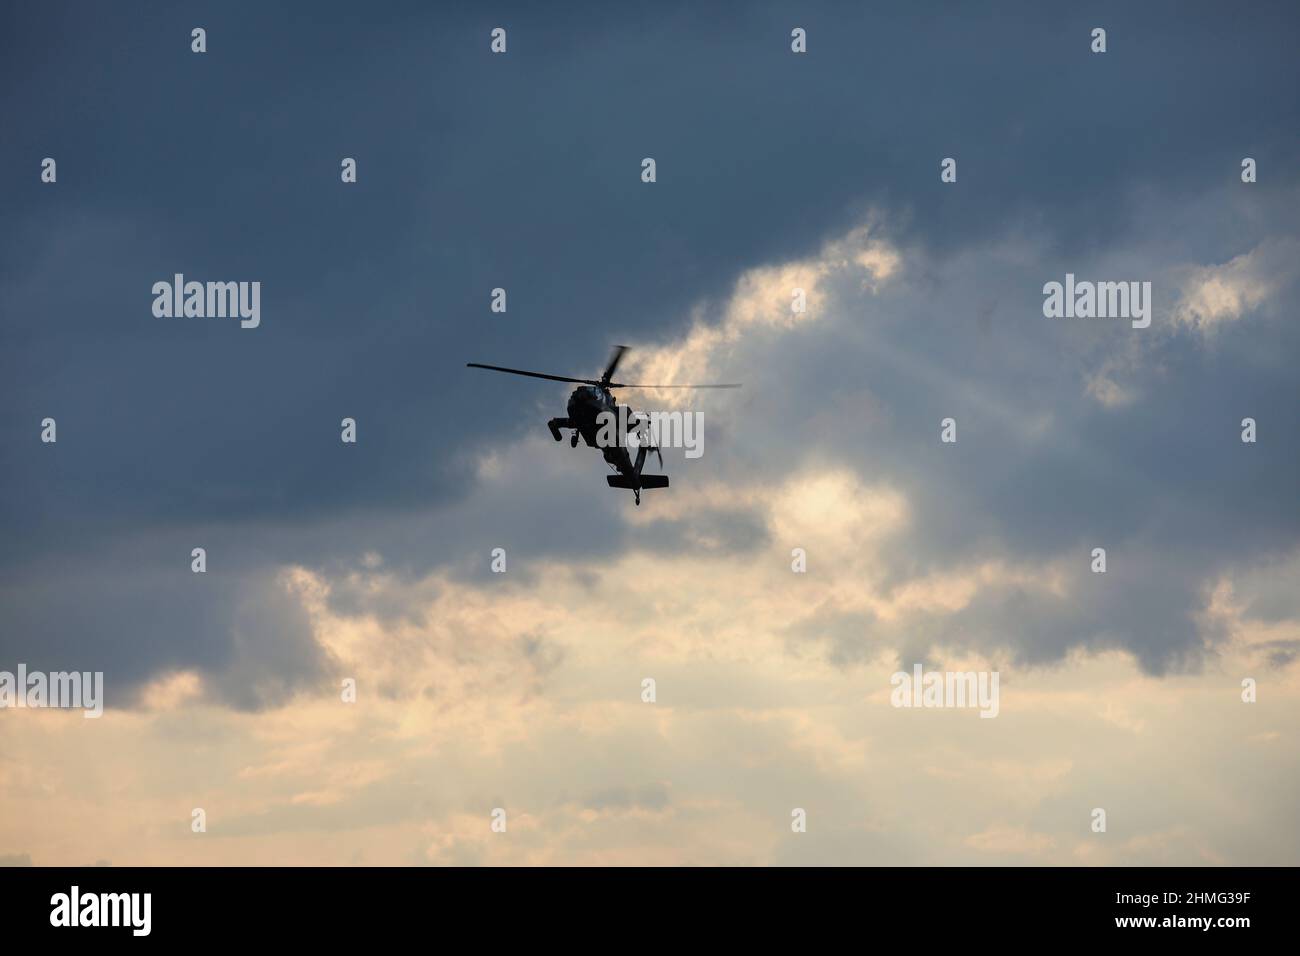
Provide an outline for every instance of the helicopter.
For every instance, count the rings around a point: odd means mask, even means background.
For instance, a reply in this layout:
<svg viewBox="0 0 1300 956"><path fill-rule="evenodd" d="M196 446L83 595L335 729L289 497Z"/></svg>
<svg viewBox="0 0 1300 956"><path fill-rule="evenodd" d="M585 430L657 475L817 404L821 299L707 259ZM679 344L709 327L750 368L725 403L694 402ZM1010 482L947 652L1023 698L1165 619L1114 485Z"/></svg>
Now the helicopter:
<svg viewBox="0 0 1300 956"><path fill-rule="evenodd" d="M616 383L611 380L628 347L620 345L614 347L611 357L600 379L581 379L471 362L466 366L547 380L578 384L568 399L566 417L549 419L547 425L556 442L564 440L560 429L571 429L570 446L576 448L580 437L588 447L601 448L605 461L618 473L605 477L610 488L633 490L636 506L640 504L642 490L669 487L669 476L662 474L644 474L643 469L649 449L655 451L662 469L662 455L653 438L645 435L644 426L647 420L624 406L619 406L611 392L616 388L740 388L740 383L699 385L652 385ZM609 415L631 426L628 430L641 436L634 461L629 453L625 434L620 433L614 444L602 443L598 436L604 416Z"/></svg>

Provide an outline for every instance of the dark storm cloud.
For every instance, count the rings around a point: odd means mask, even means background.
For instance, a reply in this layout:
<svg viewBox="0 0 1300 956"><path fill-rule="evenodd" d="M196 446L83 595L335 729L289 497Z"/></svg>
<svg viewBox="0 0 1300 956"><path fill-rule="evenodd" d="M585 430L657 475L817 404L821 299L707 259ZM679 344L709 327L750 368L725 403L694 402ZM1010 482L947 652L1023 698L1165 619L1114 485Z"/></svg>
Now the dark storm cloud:
<svg viewBox="0 0 1300 956"><path fill-rule="evenodd" d="M6 6L0 42L0 172L7 218L0 244L0 306L6 343L0 362L0 566L6 574L0 654L82 668L104 661L129 682L176 667L200 666L237 705L254 707L327 669L304 623L268 610L256 636L239 610L283 562L330 568L373 546L411 577L441 563L475 568L490 537L537 542L532 555L613 553L628 541L610 497L505 501L479 524L455 511L476 483L475 453L539 428L564 390L464 369L466 359L591 375L612 342L680 333L692 302L724 296L742 268L804 255L875 207L888 211L895 239L941 258L1023 222L1037 227L1052 265L1158 231L1133 201L1150 192L1181 234L1217 235L1204 220L1176 223L1185 199L1234 176L1241 154L1260 160L1262 194L1295 180L1294 8L1287 5L1147 4L1052 9L1035 3L987 9L882 5L429 8L428 4L180 7L146 13L94 4ZM1278 513L1295 452L1262 443L1250 465L1214 453L1212 430L1169 429L1170 416L1232 423L1237 413L1209 397L1229 390L1270 413L1272 434L1295 433L1297 407L1283 367L1241 374L1240 353L1203 354L1175 341L1168 358L1207 388L1154 393L1131 416L1078 412L1072 442L966 461L965 496L931 493L918 564L962 555L984 530L1028 552L1162 522L1159 543L1194 554L1211 540L1234 556L1295 541L1296 514ZM952 395L931 386L974 355L994 375L1005 349L1026 360L1009 392L1033 395L1037 349L1001 332L1036 301L1032 290L984 285L973 302L984 351L953 330L958 313L931 315L878 360L827 341L764 386L798 427L826 391L865 381L876 394L912 394L890 408L899 432L927 436ZM262 327L242 331L233 320L153 318L149 286L179 271L191 279L262 281ZM217 527L237 580L190 576L187 556L198 530ZM738 513L707 534L721 548L758 547L762 529ZM938 350L936 377L920 382L892 358L909 349ZM913 457L891 459L922 488L939 486L919 436ZM958 156L960 189L936 189L939 158ZM1087 54L1087 31L1107 26L1111 52ZM37 424L47 415L58 419L59 444L39 445ZM810 55L788 53L790 27L809 29ZM508 27L510 53L488 54L487 31ZM250 674L270 669L288 683L249 691ZM359 420L358 446L338 442L343 416ZM492 287L509 289L509 313L487 311ZM339 183L341 157L358 158L359 183ZM189 29L207 28L209 53L189 53ZM42 157L59 160L57 185L37 181ZM637 180L642 156L658 159L658 184ZM1281 333L1275 354L1296 355L1294 333ZM671 546L673 529L658 528L645 541ZM1118 449L1112 462L1088 458L1092 448Z"/></svg>
<svg viewBox="0 0 1300 956"><path fill-rule="evenodd" d="M1113 34L1106 60L1084 53L1088 19L1023 8L1020 20L952 8L922 17L909 7L803 9L815 52L804 59L787 54L788 10L763 6L733 17L681 7L650 13L492 11L514 31L509 55L488 54L484 12L399 5L368 19L344 7L307 17L255 8L177 10L144 20L92 6L12 12L3 176L11 184L13 227L6 234L6 312L20 316L9 394L20 412L5 422L8 447L31 435L30 418L62 409L74 436L116 432L111 448L65 439L63 470L17 455L7 490L46 489L41 509L13 509L43 529L53 513L152 521L161 514L262 518L368 506L409 507L447 499L470 480L454 454L481 433L508 434L538 387L465 371L462 360L487 357L584 374L601 362L608 342L679 323L688 302L724 289L743 265L799 254L874 201L907 210L910 228L942 248L1020 214L1066 221L1059 243L1112 242L1129 227L1127 195L1136 180L1178 185L1225 175L1239 153L1205 148L1207 127L1224 143L1248 143L1275 177L1285 169L1264 154L1294 113L1295 91L1277 9L1263 7L1245 24L1216 7L1097 11ZM239 334L229 322L153 319L148 285L179 270L195 278L256 277L265 284L265 325ZM339 459L336 422L346 414L360 419L369 454L358 464ZM1228 24L1250 35L1250 70L1216 49ZM959 152L965 189L934 190L938 157ZM37 182L34 162L56 152L63 165L55 188ZM641 155L659 159L661 182L646 189L635 178ZM211 36L209 54L189 53L188 28L202 20ZM487 291L500 284L512 293L507 316L487 312ZM338 159L357 155L361 181L346 189L338 180ZM1223 67L1171 78L1170 64L1194 57ZM146 469L131 434L153 450ZM1158 115L1161 137L1141 135Z"/></svg>
<svg viewBox="0 0 1300 956"><path fill-rule="evenodd" d="M797 394L822 394L831 408L861 408L864 414L809 418L768 390L758 394L750 439L773 462L789 461L796 449L849 459L866 482L882 481L907 493L912 519L907 535L886 552L885 591L916 577L999 559L1030 566L1066 559L1066 597L990 586L963 611L884 630L870 622L812 616L794 625L795 639L820 638L831 661L842 666L865 658L882 642L901 649L904 660L923 660L942 644L1007 649L1023 663L1053 663L1075 647L1128 649L1153 674L1196 666L1225 633L1200 618L1216 578L1276 563L1300 545L1300 383L1294 366L1300 345L1294 318L1298 278L1293 265L1270 277L1273 291L1264 303L1207 334L1179 325L1175 319L1182 293L1171 265L1202 260L1162 235L1163 215L1122 246L1125 274L1155 276L1158 301L1152 329L1137 331L1104 322L1052 322L1041 315L1041 283L1070 269L1015 255L936 260L932 250L911 250L912 273L868 298L841 287L833 328L788 336L781 344L780 366L787 386ZM1273 584L1254 585L1246 594L1264 617L1293 617L1295 566L1283 563ZM1130 404L1110 409L1085 393L1088 376L1118 356L1121 382L1134 392ZM1259 205L1282 203L1294 213L1282 233L1263 233L1208 260L1212 264L1248 253L1277 234L1294 237L1300 204L1292 191L1258 197ZM1202 203L1203 222L1234 232L1257 211L1222 201ZM1269 421L1270 441L1243 444L1241 418ZM957 420L957 444L939 443L939 422L950 415ZM986 327L976 321L980 301L995 295L1002 299ZM1106 576L1088 570L1093 547L1109 551ZM1036 234L1012 231L989 239L1035 245ZM1072 268L1095 275L1094 258L1079 256Z"/></svg>
<svg viewBox="0 0 1300 956"><path fill-rule="evenodd" d="M118 543L108 550L68 556L7 577L0 592L6 622L0 648L10 670L21 660L32 669L102 671L105 675L105 693L109 706L128 705L139 685L156 674L198 668L208 680L212 692L234 707L251 710L278 703L297 690L321 690L334 672L327 653L316 642L302 605L269 566L249 572L243 564L227 565L228 552L211 549L205 574L191 572L188 545L165 536Z"/></svg>

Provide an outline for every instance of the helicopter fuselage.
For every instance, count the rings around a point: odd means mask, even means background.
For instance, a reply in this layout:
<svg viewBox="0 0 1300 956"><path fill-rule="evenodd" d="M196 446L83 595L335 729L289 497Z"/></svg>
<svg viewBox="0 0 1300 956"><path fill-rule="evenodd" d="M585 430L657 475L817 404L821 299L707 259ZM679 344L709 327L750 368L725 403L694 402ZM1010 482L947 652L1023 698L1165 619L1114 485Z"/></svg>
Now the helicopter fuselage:
<svg viewBox="0 0 1300 956"><path fill-rule="evenodd" d="M608 487L632 490L638 506L642 490L669 488L669 476L662 474L647 474L643 472L648 450L654 452L662 468L663 460L656 441L645 433L647 418L638 415L635 426L631 424L630 407L617 405L611 390L622 388L737 388L738 384L692 385L674 384L665 386L615 383L613 379L617 368L627 350L627 346L616 346L600 379L585 379L480 363L466 363L470 367L539 379L579 384L567 401L567 417L550 419L546 424L556 442L563 441L562 429L571 429L570 444L575 448L580 437L588 447L600 448L605 461L619 473L605 476ZM608 422L611 415L616 425L613 442L609 440ZM635 462L629 453L629 447L637 447ZM635 443L629 441L630 434L636 434L638 439Z"/></svg>
<svg viewBox="0 0 1300 956"><path fill-rule="evenodd" d="M618 415L618 406L610 392L597 386L580 386L573 391L568 400L567 415L570 426L575 429L588 447L600 447L598 440L602 413ZM634 467L627 449L621 440L614 446L601 448L605 460L622 474L634 475Z"/></svg>

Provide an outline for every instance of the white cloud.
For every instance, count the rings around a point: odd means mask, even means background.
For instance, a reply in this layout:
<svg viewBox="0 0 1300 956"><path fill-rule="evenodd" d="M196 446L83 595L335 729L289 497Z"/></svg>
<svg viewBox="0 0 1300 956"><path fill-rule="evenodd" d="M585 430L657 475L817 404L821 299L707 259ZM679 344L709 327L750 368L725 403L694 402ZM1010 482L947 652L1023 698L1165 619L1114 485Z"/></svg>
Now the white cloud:
<svg viewBox="0 0 1300 956"><path fill-rule="evenodd" d="M827 283L846 276L858 279L862 287L874 291L902 270L902 255L871 226L866 224L825 243L818 254L806 259L749 269L738 278L731 295L715 318L703 304L695 309L691 328L682 339L662 346L638 346L629 354L622 377L628 381L658 384L709 383L725 369L724 355L743 340L780 334L825 319L832 298ZM696 399L689 391L650 389L642 393L644 398L668 406L684 405ZM794 310L795 290L802 290L806 308L801 313Z"/></svg>
<svg viewBox="0 0 1300 956"><path fill-rule="evenodd" d="M1242 319L1276 296L1295 277L1300 258L1300 244L1291 238L1264 241L1255 248L1220 265L1198 267L1187 270L1180 289L1180 299L1172 314L1177 322L1205 331Z"/></svg>

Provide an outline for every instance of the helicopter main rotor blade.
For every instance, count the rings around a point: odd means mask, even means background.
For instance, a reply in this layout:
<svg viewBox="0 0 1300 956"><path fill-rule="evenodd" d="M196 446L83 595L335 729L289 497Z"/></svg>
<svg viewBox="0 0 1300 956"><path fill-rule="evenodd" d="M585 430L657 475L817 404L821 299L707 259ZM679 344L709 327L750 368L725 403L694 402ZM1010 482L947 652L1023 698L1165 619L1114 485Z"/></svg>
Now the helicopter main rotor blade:
<svg viewBox="0 0 1300 956"><path fill-rule="evenodd" d="M607 386L621 361L623 356L628 349L627 346L619 345L614 347L610 360L602 375L600 383Z"/></svg>
<svg viewBox="0 0 1300 956"><path fill-rule="evenodd" d="M467 363L467 367L479 368L530 377L569 383L585 384L598 386L602 385L601 381L559 376L478 363Z"/></svg>
<svg viewBox="0 0 1300 956"><path fill-rule="evenodd" d="M625 388L653 388L676 389L726 389L742 387L742 383L714 384L704 384L700 385L682 384L661 385L609 383L606 387L610 389Z"/></svg>
<svg viewBox="0 0 1300 956"><path fill-rule="evenodd" d="M479 363L467 363L467 367L479 368L530 377L561 382L591 385L609 389L626 388L706 389L727 388L737 388L742 387L740 383L692 385L690 384L679 384L663 385L612 383L605 380L597 380L560 376ZM621 359L621 354L628 349L624 346L618 346L609 367L614 368Z"/></svg>

